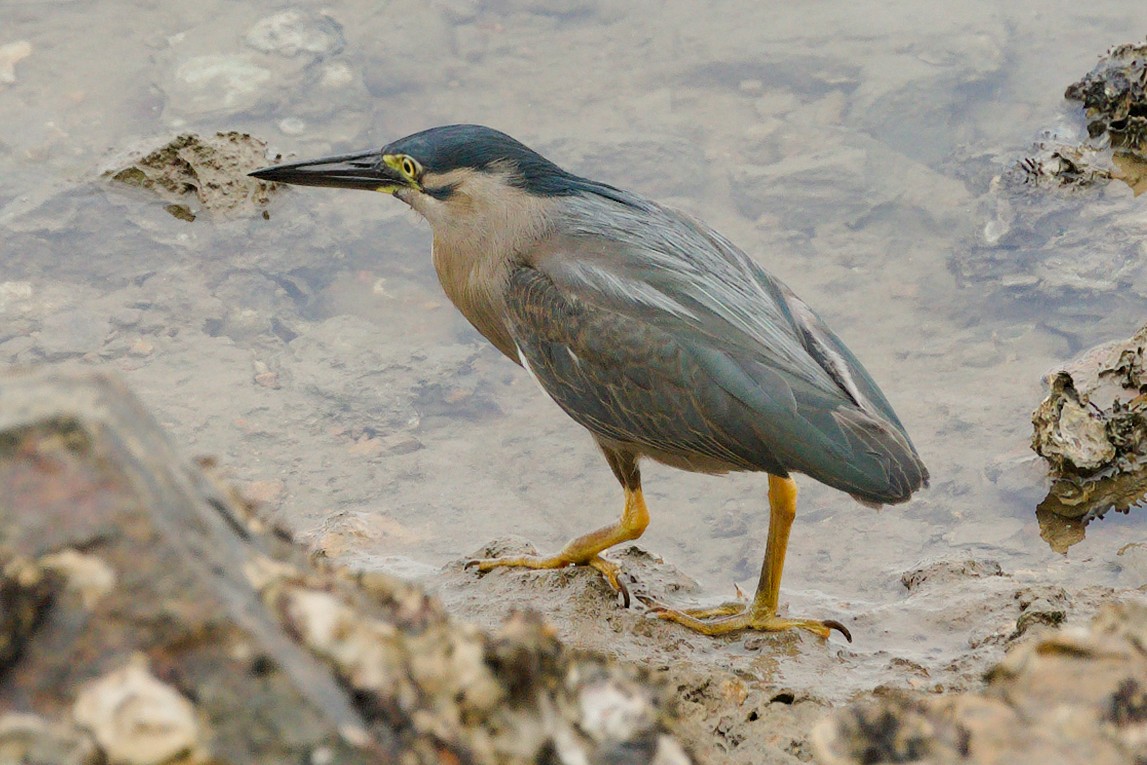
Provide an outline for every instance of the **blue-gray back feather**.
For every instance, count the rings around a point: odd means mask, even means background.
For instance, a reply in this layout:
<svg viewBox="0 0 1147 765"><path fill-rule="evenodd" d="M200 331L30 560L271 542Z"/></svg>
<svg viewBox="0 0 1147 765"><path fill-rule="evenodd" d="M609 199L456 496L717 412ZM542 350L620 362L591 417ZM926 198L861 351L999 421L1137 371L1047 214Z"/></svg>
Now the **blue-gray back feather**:
<svg viewBox="0 0 1147 765"><path fill-rule="evenodd" d="M511 304L511 328L524 358L547 391L577 420L603 438L636 443L662 451L699 454L727 462L729 469L761 469L783 475L795 469L870 502L901 502L927 480L927 473L890 404L856 358L805 303L723 237L702 224L636 196L609 187L608 194L583 193L561 199L557 231L526 256L523 270L513 278L507 299ZM541 326L559 315L567 327Z"/></svg>

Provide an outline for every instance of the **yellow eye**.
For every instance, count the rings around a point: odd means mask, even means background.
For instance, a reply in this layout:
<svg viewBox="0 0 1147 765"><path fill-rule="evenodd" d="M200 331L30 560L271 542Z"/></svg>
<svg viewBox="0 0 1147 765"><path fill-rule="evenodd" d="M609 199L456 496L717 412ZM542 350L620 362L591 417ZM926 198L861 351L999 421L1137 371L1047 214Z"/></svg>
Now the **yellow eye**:
<svg viewBox="0 0 1147 765"><path fill-rule="evenodd" d="M420 169L417 163L411 157L404 156L401 160L401 168L403 173L411 179L416 179Z"/></svg>

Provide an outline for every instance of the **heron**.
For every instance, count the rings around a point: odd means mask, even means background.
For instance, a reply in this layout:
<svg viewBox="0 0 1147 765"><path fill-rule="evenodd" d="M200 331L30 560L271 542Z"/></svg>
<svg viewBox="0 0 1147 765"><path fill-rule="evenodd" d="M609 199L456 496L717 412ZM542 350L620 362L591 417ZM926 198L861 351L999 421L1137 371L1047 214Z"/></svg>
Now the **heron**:
<svg viewBox="0 0 1147 765"><path fill-rule="evenodd" d="M376 191L392 195L420 214L433 230L432 261L445 294L472 326L508 359L524 368L567 415L589 431L624 492L624 505L618 521L577 537L553 554L485 558L470 562L480 573L503 567L550 569L576 565L592 567L629 600L620 567L602 553L641 536L651 521L642 490L640 462L647 458L682 470L712 474L747 471L767 473L770 517L761 572L754 596L708 608L678 609L651 602L652 614L706 635L801 628L826 639L834 628L851 642L849 630L833 619L792 618L778 614L780 583L799 494L792 474L803 474L871 506L902 503L928 484L929 473L893 408L859 360L808 304L728 239L701 221L629 191L568 172L507 134L479 125L455 124L417 132L378 149L268 167L250 174L258 179L300 185Z"/></svg>

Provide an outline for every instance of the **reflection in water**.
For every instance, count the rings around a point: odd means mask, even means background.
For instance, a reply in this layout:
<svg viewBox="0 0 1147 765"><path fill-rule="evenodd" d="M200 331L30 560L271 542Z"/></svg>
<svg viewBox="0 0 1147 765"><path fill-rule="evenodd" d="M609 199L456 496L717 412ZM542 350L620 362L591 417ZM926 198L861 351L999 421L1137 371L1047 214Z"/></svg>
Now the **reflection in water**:
<svg viewBox="0 0 1147 765"><path fill-rule="evenodd" d="M1135 195L1138 196L1147 190L1147 159L1134 153L1121 151L1113 153L1113 161L1118 170L1117 177L1131 187Z"/></svg>
<svg viewBox="0 0 1147 765"><path fill-rule="evenodd" d="M1041 536L1055 552L1065 553L1069 547L1083 540L1086 526L1094 519L1101 519L1111 509L1125 513L1142 503L1147 495L1147 465L1141 461L1131 472L1117 472L1100 478L1062 477L1054 481L1047 496L1035 509Z"/></svg>

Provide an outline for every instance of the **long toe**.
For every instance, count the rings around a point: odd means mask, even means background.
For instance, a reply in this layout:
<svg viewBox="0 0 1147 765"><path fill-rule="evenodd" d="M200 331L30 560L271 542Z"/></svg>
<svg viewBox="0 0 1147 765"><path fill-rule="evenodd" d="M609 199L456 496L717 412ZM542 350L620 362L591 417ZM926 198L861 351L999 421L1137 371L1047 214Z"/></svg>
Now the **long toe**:
<svg viewBox="0 0 1147 765"><path fill-rule="evenodd" d="M710 620L722 617L735 616L745 611L750 606L747 601L742 600L740 601L729 601L715 606L704 608L695 608L681 609L680 612L701 621Z"/></svg>
<svg viewBox="0 0 1147 765"><path fill-rule="evenodd" d="M725 608L734 604L727 603L714 609L697 609L685 611L660 607L651 609L651 613L658 618L674 622L704 635L715 636L746 630L774 632L797 628L806 630L822 638L828 638L832 630L838 630L850 644L852 640L849 630L837 620L794 619L756 613L750 608L743 607L736 613L728 614Z"/></svg>
<svg viewBox="0 0 1147 765"><path fill-rule="evenodd" d="M621 567L597 554L585 562L568 560L565 556L555 555L553 556L523 556L500 558L475 559L466 562L465 568L472 568L481 573L486 573L496 568L505 567L524 568L537 570L544 569L554 569L577 565L587 566L598 571L614 591L621 594L624 607L629 607L631 600L629 591L623 581Z"/></svg>

